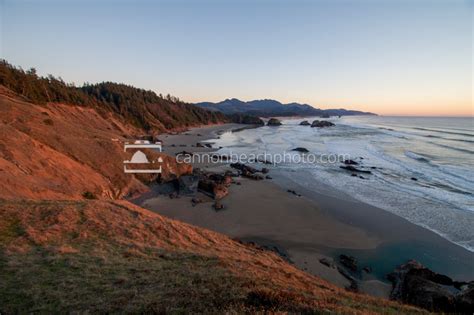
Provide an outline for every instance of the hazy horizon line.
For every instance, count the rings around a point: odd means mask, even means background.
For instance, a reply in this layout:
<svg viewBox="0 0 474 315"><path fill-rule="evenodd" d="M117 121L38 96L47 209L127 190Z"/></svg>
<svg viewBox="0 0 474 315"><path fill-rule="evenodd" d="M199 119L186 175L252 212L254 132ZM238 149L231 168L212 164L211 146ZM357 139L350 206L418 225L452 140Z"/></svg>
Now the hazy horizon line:
<svg viewBox="0 0 474 315"><path fill-rule="evenodd" d="M56 75L49 73L45 74L37 73L38 77L47 79L49 75L51 75L58 79L63 80L65 84L71 84L76 87L80 87L89 85L93 85L110 82L116 84L121 84L148 91L151 91L157 95L162 95L164 96L168 94L177 98L185 103L194 104L206 102L213 103L217 103L229 100L236 99L243 102L260 101L269 100L278 102L284 105L295 103L303 105L308 105L316 109L326 110L331 109L341 109L358 111L372 113L378 116L389 117L432 117L455 118L474 118L474 113L466 115L463 114L459 115L452 114L445 115L413 114L399 114L395 113L391 114L382 114L372 111L360 109L357 106L353 107L349 105L313 105L312 102L292 100L294 101L282 101L275 98L264 97L256 98L247 98L247 99L239 97L226 97L219 101L210 101L211 98L203 100L195 101L186 100L178 95L168 92L161 92L151 88L144 88L132 83L127 83L123 81L105 80L101 80L94 82L88 81L84 81L81 83L76 82L73 80L69 81L63 79L61 75ZM25 68L19 65L14 65L4 58L0 58L0 60L3 60L14 67L26 71L32 68L38 70L35 66Z"/></svg>

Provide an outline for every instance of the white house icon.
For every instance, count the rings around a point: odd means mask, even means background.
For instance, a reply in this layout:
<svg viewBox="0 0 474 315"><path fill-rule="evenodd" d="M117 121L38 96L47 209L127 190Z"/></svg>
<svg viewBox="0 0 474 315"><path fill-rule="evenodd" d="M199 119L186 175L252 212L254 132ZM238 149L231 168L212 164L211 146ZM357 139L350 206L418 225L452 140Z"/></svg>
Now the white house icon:
<svg viewBox="0 0 474 315"><path fill-rule="evenodd" d="M148 159L144 153L142 151L138 150L133 155L130 161L124 161L124 163L133 163L142 164L146 164L150 163Z"/></svg>

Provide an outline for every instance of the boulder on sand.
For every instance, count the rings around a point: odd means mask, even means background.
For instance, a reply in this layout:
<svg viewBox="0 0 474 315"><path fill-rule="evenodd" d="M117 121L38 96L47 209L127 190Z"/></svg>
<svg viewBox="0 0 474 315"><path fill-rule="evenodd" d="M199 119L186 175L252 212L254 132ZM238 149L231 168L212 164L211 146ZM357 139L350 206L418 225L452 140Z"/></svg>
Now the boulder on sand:
<svg viewBox="0 0 474 315"><path fill-rule="evenodd" d="M219 183L210 179L203 179L199 181L198 188L200 191L214 198L215 199L220 199L224 197L228 194L228 190L224 183Z"/></svg>
<svg viewBox="0 0 474 315"><path fill-rule="evenodd" d="M201 174L198 185L198 190L216 199L220 199L224 197L228 194L228 188L232 182L232 178L228 175L224 175L211 173L212 174Z"/></svg>
<svg viewBox="0 0 474 315"><path fill-rule="evenodd" d="M315 120L311 125L311 127L316 127L320 128L327 127L335 126L336 125L328 121L323 121Z"/></svg>
<svg viewBox="0 0 474 315"><path fill-rule="evenodd" d="M223 184L224 186L229 187L232 181L232 179L230 175L223 174L225 175L219 174L211 174L207 177L210 179L219 184Z"/></svg>
<svg viewBox="0 0 474 315"><path fill-rule="evenodd" d="M474 309L474 281L469 283L454 281L447 276L436 273L425 267L417 261L412 260L404 264L399 266L391 273L387 277L392 283L391 299L418 306L434 312L459 313L473 313Z"/></svg>
<svg viewBox="0 0 474 315"><path fill-rule="evenodd" d="M306 120L305 120L299 123L301 124L298 125L306 126L310 126L311 124Z"/></svg>
<svg viewBox="0 0 474 315"><path fill-rule="evenodd" d="M283 124L280 122L281 121L275 118L270 118L268 122L267 121L267 126L279 126Z"/></svg>
<svg viewBox="0 0 474 315"><path fill-rule="evenodd" d="M217 211L223 210L224 209L224 205L219 201L221 200L216 200L213 206L213 208Z"/></svg>

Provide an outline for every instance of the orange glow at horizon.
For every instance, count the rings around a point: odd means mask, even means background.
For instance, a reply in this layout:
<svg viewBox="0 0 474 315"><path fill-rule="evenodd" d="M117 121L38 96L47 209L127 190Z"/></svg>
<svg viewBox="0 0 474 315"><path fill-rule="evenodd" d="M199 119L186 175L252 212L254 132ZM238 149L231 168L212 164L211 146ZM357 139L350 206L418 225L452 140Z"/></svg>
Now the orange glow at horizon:
<svg viewBox="0 0 474 315"><path fill-rule="evenodd" d="M371 112L381 115L390 116L458 116L463 117L470 116L474 116L474 106L472 102L462 103L449 103L445 102L441 103L433 102L428 104L424 103L390 103L368 104L354 104L346 103L342 106L333 106L329 105L319 106L323 109L334 108L343 108Z"/></svg>

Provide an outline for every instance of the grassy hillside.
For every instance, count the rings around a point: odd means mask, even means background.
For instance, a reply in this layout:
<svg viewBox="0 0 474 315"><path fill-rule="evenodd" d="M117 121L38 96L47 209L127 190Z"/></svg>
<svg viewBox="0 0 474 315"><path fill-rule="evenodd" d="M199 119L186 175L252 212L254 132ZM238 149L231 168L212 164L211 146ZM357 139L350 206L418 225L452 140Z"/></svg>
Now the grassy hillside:
<svg viewBox="0 0 474 315"><path fill-rule="evenodd" d="M0 313L51 312L188 312L236 312L264 310L299 312L376 313L396 314L422 312L414 308L383 300L348 292L295 268L273 253L236 242L222 235L166 218L123 201L0 201L0 303Z"/></svg>
<svg viewBox="0 0 474 315"><path fill-rule="evenodd" d="M107 82L92 85L88 84L78 87L66 83L60 78L56 78L51 75L47 77L39 77L33 68L27 71L14 67L4 60L0 60L0 84L20 95L29 102L42 105L49 103L56 103L92 107L98 109L100 113L112 112L129 124L147 131L157 132L206 124L224 122L228 119L221 113L209 111L181 101L177 98L169 95L165 97L161 95L156 95L153 91L149 91L122 84Z"/></svg>

